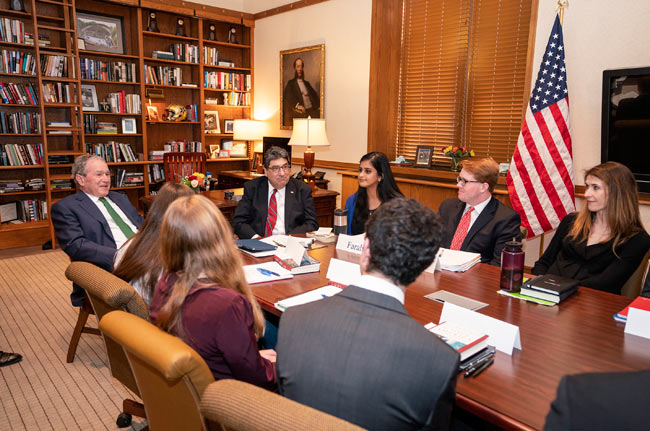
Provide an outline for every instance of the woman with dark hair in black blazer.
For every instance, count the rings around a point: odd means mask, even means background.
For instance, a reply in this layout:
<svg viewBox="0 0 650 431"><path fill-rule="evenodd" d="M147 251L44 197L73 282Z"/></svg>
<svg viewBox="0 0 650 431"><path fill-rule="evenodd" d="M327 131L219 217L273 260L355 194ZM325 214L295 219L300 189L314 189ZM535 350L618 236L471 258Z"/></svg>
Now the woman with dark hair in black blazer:
<svg viewBox="0 0 650 431"><path fill-rule="evenodd" d="M348 224L348 234L356 235L365 232L365 224L370 214L382 204L394 198L403 196L393 176L387 157L382 152L372 152L363 156L360 161L359 173L358 177L359 185L358 191L346 199L345 209L347 210Z"/></svg>

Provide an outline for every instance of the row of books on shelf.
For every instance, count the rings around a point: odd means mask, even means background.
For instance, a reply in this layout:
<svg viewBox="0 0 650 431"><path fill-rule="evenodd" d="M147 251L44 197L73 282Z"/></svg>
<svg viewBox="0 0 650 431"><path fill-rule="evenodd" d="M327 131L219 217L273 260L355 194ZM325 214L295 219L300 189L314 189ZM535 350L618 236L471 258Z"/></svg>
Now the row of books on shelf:
<svg viewBox="0 0 650 431"><path fill-rule="evenodd" d="M22 200L6 203L0 205L0 223L20 223L44 220L48 219L47 210L47 202L44 200Z"/></svg>
<svg viewBox="0 0 650 431"><path fill-rule="evenodd" d="M154 50L152 53L152 58L187 62L192 63L199 63L199 47L195 45L178 43L180 44L170 44L169 51Z"/></svg>
<svg viewBox="0 0 650 431"><path fill-rule="evenodd" d="M51 122L47 122L47 127L50 128L60 128L64 129L67 128L71 128L71 123L68 121L55 121ZM71 135L73 131L65 130L48 130L48 134L51 135Z"/></svg>
<svg viewBox="0 0 650 431"><path fill-rule="evenodd" d="M105 142L107 143L86 144L86 153L97 155L102 158L107 162L133 162L138 161L138 158L134 152L130 144L111 141Z"/></svg>
<svg viewBox="0 0 650 431"><path fill-rule="evenodd" d="M55 55L41 54L41 72L44 76L51 77L68 77L68 64L67 57L62 55ZM74 68L72 68L73 74L74 76Z"/></svg>
<svg viewBox="0 0 650 431"><path fill-rule="evenodd" d="M29 83L25 84L21 83L8 83L0 82L0 98L4 104L38 105L39 101L35 84Z"/></svg>
<svg viewBox="0 0 650 431"><path fill-rule="evenodd" d="M196 104L192 104L190 105L186 105L187 116L185 120L195 122L199 121L199 106Z"/></svg>
<svg viewBox="0 0 650 431"><path fill-rule="evenodd" d="M251 97L250 93L239 93L231 92L223 94L224 101L224 105L233 106L250 106L251 101Z"/></svg>
<svg viewBox="0 0 650 431"><path fill-rule="evenodd" d="M4 134L40 134L41 120L40 113L26 112L18 112L9 114L0 110L0 132Z"/></svg>
<svg viewBox="0 0 650 431"><path fill-rule="evenodd" d="M139 94L128 94L124 91L117 91L119 92L109 93L106 98L107 103L110 104L111 112L116 113L126 113L141 114L141 98Z"/></svg>
<svg viewBox="0 0 650 431"><path fill-rule="evenodd" d="M33 75L36 73L36 62L33 54L21 51L10 50L2 49L2 60L0 64L0 73L11 73Z"/></svg>
<svg viewBox="0 0 650 431"><path fill-rule="evenodd" d="M51 46L51 41L49 35L43 34L39 34L38 37L39 42L39 46L43 47L47 47ZM34 45L34 40L33 33L25 32L24 35L25 44L28 45Z"/></svg>
<svg viewBox="0 0 650 431"><path fill-rule="evenodd" d="M3 41L22 44L25 43L24 23L19 20L14 20L7 18L0 18L0 41Z"/></svg>
<svg viewBox="0 0 650 431"><path fill-rule="evenodd" d="M23 182L23 181L16 179L0 180L0 194L21 192L35 190L33 191L43 190L45 186L45 178L35 178L33 179L28 179Z"/></svg>
<svg viewBox="0 0 650 431"><path fill-rule="evenodd" d="M203 51L203 53L204 63L208 65L219 65L220 54L218 50L216 48L212 47L204 46Z"/></svg>
<svg viewBox="0 0 650 431"><path fill-rule="evenodd" d="M165 153L172 152L203 152L203 144L199 141L175 140L177 141L170 141L166 142L163 146L163 150L153 150L149 152L149 161L162 161Z"/></svg>
<svg viewBox="0 0 650 431"><path fill-rule="evenodd" d="M14 166L37 165L43 164L43 153L42 144L37 143L35 144L0 144L0 165L5 166Z"/></svg>
<svg viewBox="0 0 650 431"><path fill-rule="evenodd" d="M118 62L95 60L87 58L80 58L80 64L81 78L84 79L109 81L118 82L136 82L136 64L134 63Z"/></svg>
<svg viewBox="0 0 650 431"><path fill-rule="evenodd" d="M76 95L73 86L71 91L71 85L66 83L54 82L56 83L44 83L42 86L43 95L43 99L44 103L76 103Z"/></svg>
<svg viewBox="0 0 650 431"><path fill-rule="evenodd" d="M152 66L144 64L144 74L145 84L181 86L183 83L182 74L182 69L178 67L158 66Z"/></svg>
<svg viewBox="0 0 650 431"><path fill-rule="evenodd" d="M53 190L65 190L74 188L73 180L71 179L59 179L55 180L50 180L50 189Z"/></svg>
<svg viewBox="0 0 650 431"><path fill-rule="evenodd" d="M164 170L162 166L163 165L155 164L151 164L149 165L148 166L148 172L150 181L156 182L160 182L165 180Z"/></svg>
<svg viewBox="0 0 650 431"><path fill-rule="evenodd" d="M127 172L126 170L118 168L115 173L113 187L129 187L140 186L144 185L144 173L140 172Z"/></svg>
<svg viewBox="0 0 650 431"><path fill-rule="evenodd" d="M251 87L251 76L237 73L219 72L212 72L204 71L204 88L217 89L236 90L243 91L250 91Z"/></svg>

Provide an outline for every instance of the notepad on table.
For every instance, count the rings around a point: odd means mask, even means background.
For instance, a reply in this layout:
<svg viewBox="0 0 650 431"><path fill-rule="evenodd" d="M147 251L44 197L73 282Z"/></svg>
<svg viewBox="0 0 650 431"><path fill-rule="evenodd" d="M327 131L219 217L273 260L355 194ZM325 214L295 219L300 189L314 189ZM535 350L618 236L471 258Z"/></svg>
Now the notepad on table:
<svg viewBox="0 0 650 431"><path fill-rule="evenodd" d="M473 266L481 261L481 255L478 253L474 253L457 250L445 249L441 249L439 260L441 269L456 272L465 272Z"/></svg>
<svg viewBox="0 0 650 431"><path fill-rule="evenodd" d="M285 311L287 308L312 302L329 297L341 292L341 288L331 285L327 285L292 297L290 297L274 303L275 308L281 311Z"/></svg>
<svg viewBox="0 0 650 431"><path fill-rule="evenodd" d="M267 282L285 279L293 278L291 272L285 269L275 262L266 262L261 264L247 265L243 267L246 280L248 284L251 284Z"/></svg>

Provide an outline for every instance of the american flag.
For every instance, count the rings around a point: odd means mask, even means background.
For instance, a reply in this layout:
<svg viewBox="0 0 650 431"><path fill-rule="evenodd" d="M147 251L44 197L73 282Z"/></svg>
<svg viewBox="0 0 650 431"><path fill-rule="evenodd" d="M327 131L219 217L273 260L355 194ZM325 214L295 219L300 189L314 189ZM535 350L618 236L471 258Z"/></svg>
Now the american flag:
<svg viewBox="0 0 650 431"><path fill-rule="evenodd" d="M562 28L557 15L544 55L526 112L516 148L512 158L506 180L512 207L521 215L522 223L528 230L528 238L556 228L565 215L575 210L573 176L571 139L569 129L569 102L566 78L565 55Z"/></svg>

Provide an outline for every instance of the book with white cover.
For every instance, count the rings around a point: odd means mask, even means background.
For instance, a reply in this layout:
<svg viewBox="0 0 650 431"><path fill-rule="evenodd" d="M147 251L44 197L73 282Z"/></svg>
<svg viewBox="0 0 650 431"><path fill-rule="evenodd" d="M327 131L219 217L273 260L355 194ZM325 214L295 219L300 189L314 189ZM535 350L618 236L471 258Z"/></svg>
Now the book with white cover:
<svg viewBox="0 0 650 431"><path fill-rule="evenodd" d="M343 289L332 285L328 285L291 297L290 297L274 303L275 308L281 311L285 311L287 308L308 303L332 296L340 292Z"/></svg>
<svg viewBox="0 0 650 431"><path fill-rule="evenodd" d="M457 250L445 249L441 248L442 252L439 260L441 269L456 272L463 272L469 269L481 260L481 255L478 253L474 253Z"/></svg>

